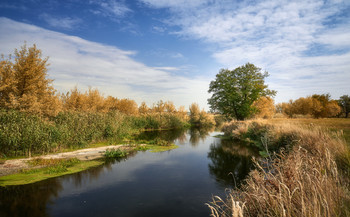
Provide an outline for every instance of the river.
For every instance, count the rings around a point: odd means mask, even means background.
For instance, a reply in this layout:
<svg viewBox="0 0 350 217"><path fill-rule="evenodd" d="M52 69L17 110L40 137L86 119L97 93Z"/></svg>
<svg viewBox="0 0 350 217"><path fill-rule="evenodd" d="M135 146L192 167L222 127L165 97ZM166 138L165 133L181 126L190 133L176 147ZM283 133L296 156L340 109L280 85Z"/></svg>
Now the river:
<svg viewBox="0 0 350 217"><path fill-rule="evenodd" d="M51 179L28 185L0 188L0 217L13 216L53 216L82 216L86 217L93 216L143 217L172 216L210 216L210 211L206 205L215 194L225 198L225 190L239 185L249 172L252 167L251 156L257 153L239 144L213 137L220 132L210 132L203 130L194 129L186 131L172 131L146 132L140 135L140 139L152 139L159 138L173 142L180 147L166 152L154 153L147 151L140 151L130 155L125 159L109 162L102 166L90 169L79 173Z"/></svg>

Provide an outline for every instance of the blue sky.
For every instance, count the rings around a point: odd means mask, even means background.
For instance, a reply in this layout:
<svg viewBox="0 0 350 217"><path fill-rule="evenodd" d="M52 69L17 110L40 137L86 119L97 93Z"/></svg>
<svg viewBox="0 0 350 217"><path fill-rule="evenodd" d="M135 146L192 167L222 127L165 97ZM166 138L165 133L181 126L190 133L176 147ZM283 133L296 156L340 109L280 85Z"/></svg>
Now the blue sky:
<svg viewBox="0 0 350 217"><path fill-rule="evenodd" d="M209 84L222 67L232 69L249 62L269 72L270 76L266 81L271 89L277 90L276 103L314 94L330 93L334 100L350 92L350 0L304 0L300 1L266 0L257 1L209 0L76 0L1 0L0 5L0 54L10 54L26 41L28 45L36 44L43 52L43 56L49 56L49 77L55 79L54 87L61 92L69 91L77 85L79 89L86 90L89 86L98 88L102 93L120 98L130 98L139 103L145 101L150 105L159 100L171 100L178 106L198 102L202 108L208 109L207 103Z"/></svg>

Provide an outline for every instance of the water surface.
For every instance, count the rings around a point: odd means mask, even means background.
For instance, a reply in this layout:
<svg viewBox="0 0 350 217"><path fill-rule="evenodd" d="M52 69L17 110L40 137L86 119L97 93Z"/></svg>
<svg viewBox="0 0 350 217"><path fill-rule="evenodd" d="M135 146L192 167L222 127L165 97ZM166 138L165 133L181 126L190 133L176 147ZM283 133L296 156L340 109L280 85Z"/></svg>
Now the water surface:
<svg viewBox="0 0 350 217"><path fill-rule="evenodd" d="M139 139L152 139L159 138L172 141L180 147L177 149L159 153L152 153L148 151L134 153L125 159L107 163L102 166L90 169L79 173L51 179L28 185L0 188L0 216L85 216L120 216L124 217L149 216L209 216L209 210L205 204L210 201L213 195L225 196L225 189L238 186L248 173L252 165L250 158L255 152L239 144L213 137L220 133L194 129L186 132L180 131L149 132L140 135Z"/></svg>

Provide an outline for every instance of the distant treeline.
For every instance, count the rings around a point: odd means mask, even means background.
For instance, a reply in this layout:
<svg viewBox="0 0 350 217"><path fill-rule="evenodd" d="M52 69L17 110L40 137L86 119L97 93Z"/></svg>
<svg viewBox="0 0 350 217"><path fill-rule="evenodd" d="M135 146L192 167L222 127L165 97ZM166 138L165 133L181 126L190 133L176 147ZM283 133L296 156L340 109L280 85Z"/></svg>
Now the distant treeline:
<svg viewBox="0 0 350 217"><path fill-rule="evenodd" d="M145 130L174 129L192 125L199 126L207 126L215 124L214 116L200 109L197 103L191 104L189 113L182 105L177 110L173 103L169 101L164 102L161 100L149 107L144 101L139 107L133 99L120 99L110 96L105 97L96 89L90 88L85 92L80 92L77 87L65 94L58 93L52 86L53 81L47 78L47 64L48 58L41 58L41 51L34 46L29 48L25 45L19 50L15 50L14 55L6 59L3 55L0 64L0 157L38 154L56 151L66 148L81 148L90 143L108 140L112 142L116 142L129 137L133 134Z"/></svg>
<svg viewBox="0 0 350 217"><path fill-rule="evenodd" d="M350 108L350 97L347 95L341 96L339 100L332 100L330 94L323 94L321 95L316 94L306 97L302 97L296 100L291 100L287 103L281 103L276 105L277 113L281 113L287 115L288 117L305 116L310 116L316 118L346 117L347 119Z"/></svg>

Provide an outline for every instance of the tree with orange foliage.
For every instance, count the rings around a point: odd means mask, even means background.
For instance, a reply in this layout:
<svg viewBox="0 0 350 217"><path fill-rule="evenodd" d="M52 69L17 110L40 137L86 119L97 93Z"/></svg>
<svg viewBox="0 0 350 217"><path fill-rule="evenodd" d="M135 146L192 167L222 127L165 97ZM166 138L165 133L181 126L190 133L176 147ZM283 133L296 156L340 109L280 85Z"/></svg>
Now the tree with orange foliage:
<svg viewBox="0 0 350 217"><path fill-rule="evenodd" d="M145 102L142 102L138 109L140 115L144 115L149 113L150 109Z"/></svg>
<svg viewBox="0 0 350 217"><path fill-rule="evenodd" d="M176 111L175 105L172 103L174 102L168 101L164 103L164 108L167 113L175 113Z"/></svg>
<svg viewBox="0 0 350 217"><path fill-rule="evenodd" d="M253 105L257 110L257 114L256 112L255 117L263 118L267 119L268 118L272 118L275 112L274 100L270 97L266 96L267 97L263 96L253 103Z"/></svg>
<svg viewBox="0 0 350 217"><path fill-rule="evenodd" d="M86 99L86 95L85 95L78 90L76 86L74 89L62 96L63 106L64 110L69 111L84 111L86 108L85 101L86 103L85 97Z"/></svg>
<svg viewBox="0 0 350 217"><path fill-rule="evenodd" d="M164 113L165 111L165 102L164 104L163 100L158 101L156 104L153 104L152 111L152 112L157 113Z"/></svg>
<svg viewBox="0 0 350 217"><path fill-rule="evenodd" d="M137 103L133 100L127 99L119 99L118 101L117 99L117 104L116 106L117 110L118 110L123 113L129 115L138 115L138 107Z"/></svg>
<svg viewBox="0 0 350 217"><path fill-rule="evenodd" d="M16 109L32 113L50 115L50 116L55 115L61 110L61 103L58 97L55 93L56 91L52 85L52 80L47 78L48 57L43 59L41 50L34 46L27 48L26 44L21 47L21 50L15 49L13 62L10 58L6 60L3 55L2 57L0 69L0 103L1 107Z"/></svg>

